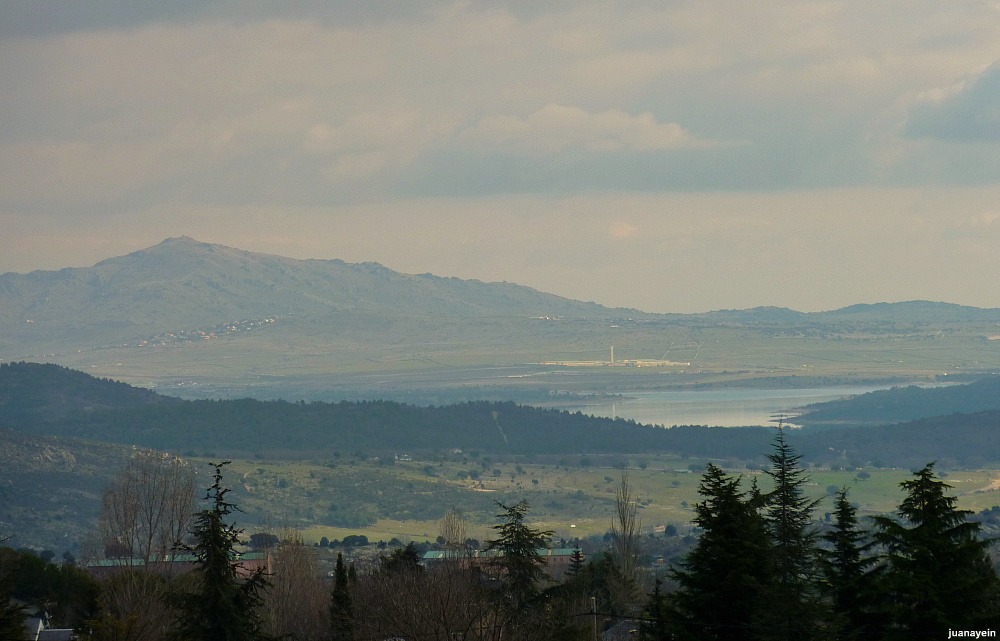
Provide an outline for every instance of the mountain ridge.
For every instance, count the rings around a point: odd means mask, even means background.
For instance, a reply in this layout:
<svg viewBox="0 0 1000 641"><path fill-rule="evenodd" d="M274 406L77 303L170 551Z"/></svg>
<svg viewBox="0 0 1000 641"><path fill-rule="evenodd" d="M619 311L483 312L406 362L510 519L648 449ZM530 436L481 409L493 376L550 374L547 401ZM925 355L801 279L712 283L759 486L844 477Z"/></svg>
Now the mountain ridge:
<svg viewBox="0 0 1000 641"><path fill-rule="evenodd" d="M351 263L338 259L296 259L268 253L253 252L224 245L199 241L189 236L168 237L157 244L122 255L106 258L89 267L69 267L56 270L34 270L28 273L10 272L0 274L0 296L12 289L10 281L19 279L64 277L79 272L95 270L99 272L117 267L133 270L136 266L161 268L176 265L178 258L184 257L197 260L195 267L218 266L219 260L213 266L207 256L212 254L234 260L263 262L270 258L293 264L346 268L373 276L510 288L560 302L586 306L591 312L606 311L620 312L656 317L696 317L740 315L751 318L790 320L794 318L849 316L890 312L943 312L988 313L989 317L1000 316L1000 308L983 308L940 301L914 300L891 302L859 303L828 310L805 312L786 307L770 305L739 309L731 308L684 314L668 312L664 313L647 312L634 308L611 308L594 302L571 299L507 281L486 281L438 275L428 272L413 274L399 272L374 261Z"/></svg>
<svg viewBox="0 0 1000 641"><path fill-rule="evenodd" d="M443 315L473 317L570 315L603 317L641 314L633 310L612 310L593 303L579 302L515 284L402 274L377 263L347 263L341 260L295 259L252 252L178 237L126 255L104 259L92 267L0 274L0 336L0 349L30 342L63 346L68 342L88 347L127 342L183 328L209 327L222 323L280 315L356 310L407 315Z"/></svg>
<svg viewBox="0 0 1000 641"><path fill-rule="evenodd" d="M791 370L842 377L847 362L871 363L874 347L880 375L895 377L902 361L891 341L905 337L919 340L919 366L906 369L909 376L990 369L996 359L981 363L982 345L994 335L1000 311L924 301L864 304L822 312L803 312L771 306L690 314L656 314L577 301L516 284L397 272L376 262L348 263L338 259L293 259L177 237L123 256L107 258L90 267L0 275L0 360L47 360L106 376L123 376L133 382L178 384L197 376L200 384L254 385L265 376L412 370L421 366L442 368L606 361L611 345L620 359L669 361L674 372L686 366L697 372L767 375ZM565 389L560 381L550 389Z"/></svg>

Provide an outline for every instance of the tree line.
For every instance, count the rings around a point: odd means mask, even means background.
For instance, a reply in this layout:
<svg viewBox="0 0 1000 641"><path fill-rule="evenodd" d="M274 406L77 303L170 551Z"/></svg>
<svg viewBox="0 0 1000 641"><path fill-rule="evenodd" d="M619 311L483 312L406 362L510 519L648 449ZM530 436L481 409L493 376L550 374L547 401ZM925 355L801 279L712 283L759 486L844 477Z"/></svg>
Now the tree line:
<svg viewBox="0 0 1000 641"><path fill-rule="evenodd" d="M703 477L694 522L702 531L694 550L669 574L677 589L667 596L658 592L648 609L659 618L654 639L808 640L813 639L896 639L949 638L948 630L985 630L1000 625L1000 584L989 553L990 541L980 538L980 524L967 519L973 513L956 508L956 499L946 494L950 486L936 477L933 463L926 465L901 485L906 494L894 515L876 516L864 528L846 487L837 493L831 528L822 534L814 525L813 512L817 503L806 498L802 489L807 479L797 456L780 431L770 457L773 489L765 494L753 481L748 485L710 464Z"/></svg>
<svg viewBox="0 0 1000 641"><path fill-rule="evenodd" d="M106 551L131 560L184 551L194 559L194 570L174 576L120 563L119 571L99 581L76 568L49 566L9 551L0 554L0 589L24 597L29 576L33 594L90 641L264 641L280 639L308 641L365 641L378 639L583 640L614 626L625 626L647 641L710 639L760 641L948 638L949 630L989 630L1000 624L1000 584L978 522L970 520L929 463L900 485L905 494L895 514L861 520L844 487L837 494L830 526L822 531L814 515L818 503L805 497L806 473L782 430L774 437L766 489L709 464L701 480L694 522L700 532L692 550L661 578L651 579L636 563L641 547L633 490L626 472L617 487L610 548L586 560L578 551L564 575L551 579L536 551L548 546L551 532L530 526L528 503L498 504L497 525L484 554L472 556L461 516L454 510L441 522L445 561L425 567L414 545L399 547L360 570L339 555L332 582L318 571L314 549L292 535L273 551L270 572L246 570L239 560L238 531L230 521L235 510L223 481L224 463L215 465L206 508L182 521L188 534L179 544L166 547L170 532L177 532L177 504L190 489L188 470L174 459L149 453L138 456L136 466L159 467L157 474L128 470L110 488L105 502L122 502L105 519L131 511L135 522L102 529ZM0 638L16 639L17 608L0 595ZM174 489L153 497L143 493L142 484ZM139 508L145 499L166 504L162 511Z"/></svg>
<svg viewBox="0 0 1000 641"><path fill-rule="evenodd" d="M37 435L72 437L203 455L204 444L232 456L277 455L294 452L333 452L349 443L352 449L379 452L436 452L456 448L506 455L670 452L686 456L757 460L771 439L770 427L725 428L702 426L675 426L669 430L628 420L601 418L504 402L478 401L435 407L422 407L380 400L336 403L241 400L185 401L51 365L16 363L0 366L0 427ZM1000 459L1000 439L995 438L1000 411L992 410L969 414L957 414L879 426L800 431L788 437L807 462L836 466L916 467L935 457L950 466L977 466ZM946 389L947 393L962 399L981 396L996 387L996 378L977 384ZM897 393L908 398L912 390Z"/></svg>

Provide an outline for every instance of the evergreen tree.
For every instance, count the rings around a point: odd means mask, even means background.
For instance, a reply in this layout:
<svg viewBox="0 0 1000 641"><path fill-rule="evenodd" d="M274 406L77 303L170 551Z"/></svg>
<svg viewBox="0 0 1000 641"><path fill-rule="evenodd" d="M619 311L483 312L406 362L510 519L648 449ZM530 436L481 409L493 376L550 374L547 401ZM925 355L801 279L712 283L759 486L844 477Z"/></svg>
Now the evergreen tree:
<svg viewBox="0 0 1000 641"><path fill-rule="evenodd" d="M27 636L25 632L24 623L25 612L22 607L11 601L9 591L6 586L0 585L0 639L7 641L27 641Z"/></svg>
<svg viewBox="0 0 1000 641"><path fill-rule="evenodd" d="M878 577L882 567L878 565L878 559L868 554L873 545L869 534L859 529L855 507L847 500L847 488L837 492L833 529L822 537L829 547L821 553L820 566L823 578L823 590L830 600L832 611L832 629L836 631L836 638L846 641L880 637L884 626L884 619L879 610L884 597L878 590Z"/></svg>
<svg viewBox="0 0 1000 641"><path fill-rule="evenodd" d="M524 611L539 592L538 586L546 577L542 567L546 561L537 555L536 550L547 546L552 532L538 530L530 527L523 522L530 506L523 500L512 506L496 503L504 512L496 516L503 522L492 527L500 532L497 539L487 541L487 551L496 551L500 553L496 563L505 595L514 614Z"/></svg>
<svg viewBox="0 0 1000 641"><path fill-rule="evenodd" d="M780 425L774 443L774 453L767 455L773 466L766 472L773 482L773 490L766 495L766 521L771 541L772 576L766 591L767 608L761 611L762 638L792 641L802 641L814 637L822 618L821 602L816 589L817 570L816 566L817 534L812 525L812 513L819 500L807 499L803 489L808 480L803 469L799 465L800 458L786 441L784 430Z"/></svg>
<svg viewBox="0 0 1000 641"><path fill-rule="evenodd" d="M410 542L404 547L395 549L389 555L381 557L380 563L383 570L389 572L398 572L407 571L420 572L424 569L420 564L421 556L414 543Z"/></svg>
<svg viewBox="0 0 1000 641"><path fill-rule="evenodd" d="M698 491L705 499L696 504L694 523L703 530L695 546L677 568L671 570L670 574L680 588L670 595L670 617L675 639L721 639L740 641L753 639L765 588L769 584L771 575L770 542L761 510L761 496L753 489L745 494L740 489L740 478L729 477L717 466L708 464Z"/></svg>
<svg viewBox="0 0 1000 641"><path fill-rule="evenodd" d="M224 499L230 490L222 486L222 469L230 461L214 464L214 484L209 488L206 498L212 502L212 507L195 514L192 533L196 541L194 546L179 546L196 557L195 573L197 578L195 591L178 595L178 614L176 638L185 641L259 641L264 638L259 611L262 601L261 591L266 584L262 569L245 578L240 575L238 555L234 552L241 532L225 522L225 518L238 508Z"/></svg>
<svg viewBox="0 0 1000 641"><path fill-rule="evenodd" d="M349 575L345 565L342 553L338 553L335 571L335 581L331 597L331 641L353 641L354 635L354 626L353 607L350 593L349 580Z"/></svg>
<svg viewBox="0 0 1000 641"><path fill-rule="evenodd" d="M580 548L575 548L570 558L570 566L567 571L567 579L570 580L578 575L585 562L584 554Z"/></svg>
<svg viewBox="0 0 1000 641"><path fill-rule="evenodd" d="M889 638L897 639L928 638L946 638L948 629L982 629L997 626L1000 609L1000 587L987 552L989 542L977 539L981 524L966 520L972 512L956 508L956 498L944 494L951 486L937 479L931 463L915 474L915 478L900 483L907 494L897 510L898 518L876 517L877 540L887 548L887 583L892 610L892 621Z"/></svg>
<svg viewBox="0 0 1000 641"><path fill-rule="evenodd" d="M666 597L661 590L662 582L661 578L656 578L653 593L649 595L649 599L643 613L646 620L640 624L640 638L644 641L672 641L672 637L669 631L668 622L668 606Z"/></svg>

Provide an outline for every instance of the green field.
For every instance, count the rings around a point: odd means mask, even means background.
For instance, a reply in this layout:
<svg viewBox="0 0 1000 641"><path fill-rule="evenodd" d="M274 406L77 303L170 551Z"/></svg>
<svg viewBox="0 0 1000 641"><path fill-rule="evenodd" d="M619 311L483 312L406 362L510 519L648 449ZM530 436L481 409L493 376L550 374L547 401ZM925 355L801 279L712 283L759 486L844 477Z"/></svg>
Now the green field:
<svg viewBox="0 0 1000 641"><path fill-rule="evenodd" d="M444 461L396 461L392 466L358 458L334 462L236 461L227 469L236 502L246 511L239 521L250 531L288 527L299 529L309 543L324 537L338 540L349 534L364 534L371 540L433 540L439 534L438 521L452 506L460 509L469 523L468 536L481 540L490 539L497 509L494 501L508 503L523 499L531 503L530 519L538 527L554 530L556 539L604 535L611 523L614 489L622 474L621 459L615 465L601 466L595 462L586 467L558 462L480 461L455 454ZM641 523L647 532L664 525L686 526L692 517L701 475L688 469L705 463L669 457L642 458L643 469L630 460L628 474L637 493ZM821 500L816 512L817 519L833 509L829 488L849 486L851 499L863 515L893 512L903 495L898 484L912 476L908 470L866 469L869 478L858 478L858 471L809 470L808 494ZM1000 469L941 470L963 509L979 511L1000 503ZM358 525L331 523L331 503L368 517L370 524ZM760 470L734 469L729 472L755 479L766 492L769 480ZM469 470L478 470L479 479L468 478Z"/></svg>

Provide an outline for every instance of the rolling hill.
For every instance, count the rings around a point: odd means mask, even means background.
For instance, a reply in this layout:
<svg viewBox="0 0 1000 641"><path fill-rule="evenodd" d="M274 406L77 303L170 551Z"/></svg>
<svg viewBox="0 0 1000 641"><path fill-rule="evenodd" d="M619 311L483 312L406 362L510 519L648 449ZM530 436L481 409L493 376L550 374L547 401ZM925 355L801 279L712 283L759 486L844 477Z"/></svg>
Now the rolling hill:
<svg viewBox="0 0 1000 641"><path fill-rule="evenodd" d="M623 461L669 453L696 461L712 460L757 466L771 447L773 429L684 426L666 429L498 402L465 403L439 407L419 407L388 402L293 403L249 400L183 401L50 364L18 363L0 365L0 502L0 536L15 532L19 540L69 550L94 526L103 487L138 447L155 447L185 456L237 456L258 471L308 462L318 469L332 465L345 474L355 474L352 460L367 463L345 487L333 482L296 497L303 525L318 505L352 506L353 513L400 519L426 513L428 501L403 501L417 482L423 495L445 492L448 501L489 503L487 496L432 483L431 472L401 485L399 478L378 472L382 463L372 462L377 454L391 467L394 452L438 462L458 447L472 460L533 461L535 456L564 465L589 466L588 460ZM788 433L789 441L808 463L826 466L917 467L936 459L947 469L1000 462L1000 410L935 417L888 425ZM239 486L239 499L264 509L249 487ZM363 497L350 489L359 483L367 488ZM380 493L392 485L391 503Z"/></svg>
<svg viewBox="0 0 1000 641"><path fill-rule="evenodd" d="M929 388L908 386L876 391L845 399L826 402L807 406L804 414L796 418L797 423L810 427L835 427L841 425L874 425L901 422L960 413L968 414L1000 409L1000 376L989 376L969 384Z"/></svg>
<svg viewBox="0 0 1000 641"><path fill-rule="evenodd" d="M168 450L186 455L305 458L362 452L359 456L414 452L433 455L456 448L506 456L606 454L611 453L664 453L719 459L756 459L769 450L773 430L766 428L730 428L683 426L665 429L617 419L608 419L500 402L474 402L436 407L420 407L385 401L314 403L252 400L179 401L109 380L100 380L53 365L19 363L0 366L0 426L41 437L56 436ZM906 467L945 457L952 465L979 465L1000 460L1000 410L931 417L886 425L790 432L790 440L807 461L824 464L876 463L881 466ZM47 411L45 399L60 396L71 399L59 412ZM11 389L34 388L31 394L12 394Z"/></svg>

